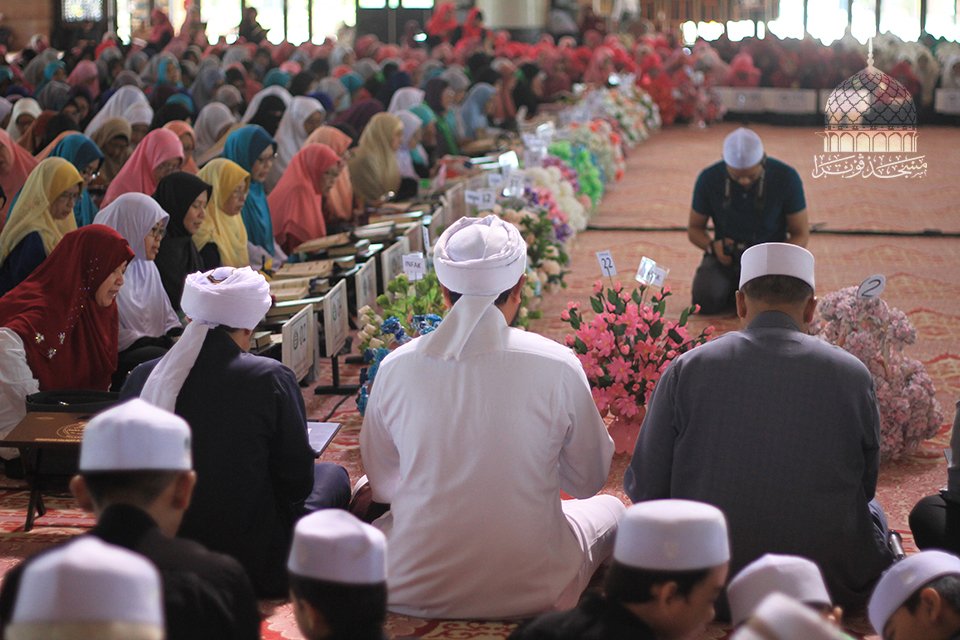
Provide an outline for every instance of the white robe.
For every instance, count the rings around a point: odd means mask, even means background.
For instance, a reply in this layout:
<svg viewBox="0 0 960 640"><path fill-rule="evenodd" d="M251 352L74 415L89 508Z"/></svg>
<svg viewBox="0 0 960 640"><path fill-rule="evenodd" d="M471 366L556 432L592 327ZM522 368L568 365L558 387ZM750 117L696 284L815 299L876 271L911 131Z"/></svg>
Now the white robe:
<svg viewBox="0 0 960 640"><path fill-rule="evenodd" d="M581 365L568 348L541 336L509 328L501 312L494 305L488 308L466 344L459 360L430 358L420 351L429 338L416 339L385 358L377 373L360 438L363 463L376 501L392 504L391 512L375 522L388 536L389 609L408 615L443 618L506 618L530 616L553 608L572 608L593 571L610 552L617 520L625 508L614 496L600 496L587 500L561 501L561 490L577 498L589 498L605 486L614 447L595 405Z"/></svg>

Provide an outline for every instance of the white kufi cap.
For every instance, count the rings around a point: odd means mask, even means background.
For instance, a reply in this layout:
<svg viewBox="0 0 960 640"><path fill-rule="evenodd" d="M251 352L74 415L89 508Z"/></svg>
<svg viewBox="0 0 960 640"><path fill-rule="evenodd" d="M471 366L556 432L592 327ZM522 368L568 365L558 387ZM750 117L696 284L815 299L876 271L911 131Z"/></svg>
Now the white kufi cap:
<svg viewBox="0 0 960 640"><path fill-rule="evenodd" d="M674 499L666 499L642 502L629 507L619 521L613 555L616 561L629 567L660 571L685 571L711 568L729 562L730 554L726 520L722 512L714 506L694 501Z"/></svg>
<svg viewBox="0 0 960 640"><path fill-rule="evenodd" d="M354 585L374 585L386 582L386 538L379 529L364 523L347 511L336 509L326 509L315 512L300 519L296 525L287 567L291 574L307 578Z"/></svg>
<svg viewBox="0 0 960 640"><path fill-rule="evenodd" d="M137 397L98 414L84 428L79 464L80 471L190 470L192 466L191 443L191 433L188 423L177 415L154 406Z"/></svg>
<svg viewBox="0 0 960 640"><path fill-rule="evenodd" d="M739 170L747 169L756 166L762 161L764 154L761 138L754 131L744 128L738 128L725 138L723 148L723 157L725 164L731 168Z"/></svg>
<svg viewBox="0 0 960 640"><path fill-rule="evenodd" d="M941 551L924 551L900 561L891 566L881 577L874 590L868 605L868 613L871 624L878 635L882 635L884 627L892 614L915 593L929 582L946 575L960 575L960 557Z"/></svg>
<svg viewBox="0 0 960 640"><path fill-rule="evenodd" d="M818 604L833 606L820 570L814 561L798 556L773 554L765 554L745 567L730 581L727 590L731 613L731 620L734 627L749 617L760 602L769 594L775 592L782 593L806 604Z"/></svg>
<svg viewBox="0 0 960 640"><path fill-rule="evenodd" d="M779 593L774 593L767 596L759 605L745 624L734 633L730 640L850 640L839 629L808 607L794 599Z"/></svg>
<svg viewBox="0 0 960 640"><path fill-rule="evenodd" d="M28 563L23 573L11 620L11 624L30 623L92 623L115 622L137 623L164 627L160 576L153 564L140 555L126 549L106 543L93 535L87 535L45 553Z"/></svg>
<svg viewBox="0 0 960 640"><path fill-rule="evenodd" d="M771 242L755 245L746 249L741 258L741 266L740 287L751 280L765 275L783 275L795 277L809 284L811 288L815 290L815 261L813 256L807 249L788 243L775 243Z"/></svg>

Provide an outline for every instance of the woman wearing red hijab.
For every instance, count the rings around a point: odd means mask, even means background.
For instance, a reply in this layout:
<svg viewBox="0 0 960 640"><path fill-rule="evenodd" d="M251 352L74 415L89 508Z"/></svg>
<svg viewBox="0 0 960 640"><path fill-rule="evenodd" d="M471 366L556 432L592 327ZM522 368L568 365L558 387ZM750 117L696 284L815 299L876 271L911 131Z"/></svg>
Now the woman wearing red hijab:
<svg viewBox="0 0 960 640"><path fill-rule="evenodd" d="M0 202L0 231L6 222L12 200L23 186L30 173L38 164L38 160L12 139L6 131L0 130L0 186L6 199Z"/></svg>
<svg viewBox="0 0 960 640"><path fill-rule="evenodd" d="M268 197L268 202L271 213L275 239L285 252L290 253L303 242L327 235L323 211L323 202L338 179L340 170L340 157L326 144L308 144L295 154L277 185Z"/></svg>
<svg viewBox="0 0 960 640"><path fill-rule="evenodd" d="M449 42L451 32L458 27L455 15L455 5L451 2L443 2L436 6L434 13L425 25L425 29L428 35L432 37L436 42Z"/></svg>
<svg viewBox="0 0 960 640"><path fill-rule="evenodd" d="M180 169L184 158L183 144L177 134L170 130L161 128L150 132L142 140L115 178L111 181L100 207L104 208L123 193L136 192L150 195L155 191L160 180L167 175Z"/></svg>

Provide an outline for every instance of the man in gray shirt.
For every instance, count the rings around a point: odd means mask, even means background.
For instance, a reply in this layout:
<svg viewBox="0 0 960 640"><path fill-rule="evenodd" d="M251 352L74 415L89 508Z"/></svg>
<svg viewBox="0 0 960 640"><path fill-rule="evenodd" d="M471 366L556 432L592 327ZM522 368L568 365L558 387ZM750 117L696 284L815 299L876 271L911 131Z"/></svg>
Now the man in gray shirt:
<svg viewBox="0 0 960 640"><path fill-rule="evenodd" d="M731 575L765 553L793 554L809 558L820 566L835 603L846 608L862 609L876 579L893 560L883 511L874 499L879 469L880 420L873 379L864 365L854 356L807 333L818 300L814 295L814 258L807 250L790 244L770 243L753 246L743 254L737 310L746 328L722 336L675 359L656 386L624 482L626 492L634 502L664 498L697 500L717 505L728 517L732 550Z"/></svg>

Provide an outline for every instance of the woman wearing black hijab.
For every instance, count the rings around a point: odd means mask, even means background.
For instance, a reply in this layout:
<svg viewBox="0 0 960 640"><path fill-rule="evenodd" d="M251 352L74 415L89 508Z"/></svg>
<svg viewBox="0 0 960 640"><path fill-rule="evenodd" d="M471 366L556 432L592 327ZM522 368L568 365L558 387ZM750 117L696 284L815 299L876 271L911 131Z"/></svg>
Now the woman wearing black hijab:
<svg viewBox="0 0 960 640"><path fill-rule="evenodd" d="M155 113L150 126L150 131L161 128L170 122L179 120L187 122L188 124L192 123L193 115L189 107L181 102L170 102L161 106Z"/></svg>
<svg viewBox="0 0 960 640"><path fill-rule="evenodd" d="M541 102L543 80L542 80L540 67L534 63L527 63L520 66L517 76L518 80L512 94L516 107L527 106L527 118L534 117Z"/></svg>
<svg viewBox="0 0 960 640"><path fill-rule="evenodd" d="M282 98L275 95L266 95L262 99L255 113L248 124L258 125L264 128L272 137L275 136L281 120L286 109L286 105Z"/></svg>
<svg viewBox="0 0 960 640"><path fill-rule="evenodd" d="M317 80L315 74L308 70L300 72L293 76L288 87L289 92L293 97L307 95Z"/></svg>
<svg viewBox="0 0 960 640"><path fill-rule="evenodd" d="M166 229L166 234L154 261L160 273L163 287L169 297L173 308L182 318L181 301L186 275L203 269L203 263L192 237L198 231L205 216L206 204L212 194L212 186L196 176L182 171L169 174L161 180L153 197L170 216Z"/></svg>
<svg viewBox="0 0 960 640"><path fill-rule="evenodd" d="M437 139L437 158L449 155L461 155L454 135L455 125L451 108L454 100L455 93L445 80L438 78L431 78L424 87L424 102L433 112L436 117Z"/></svg>

